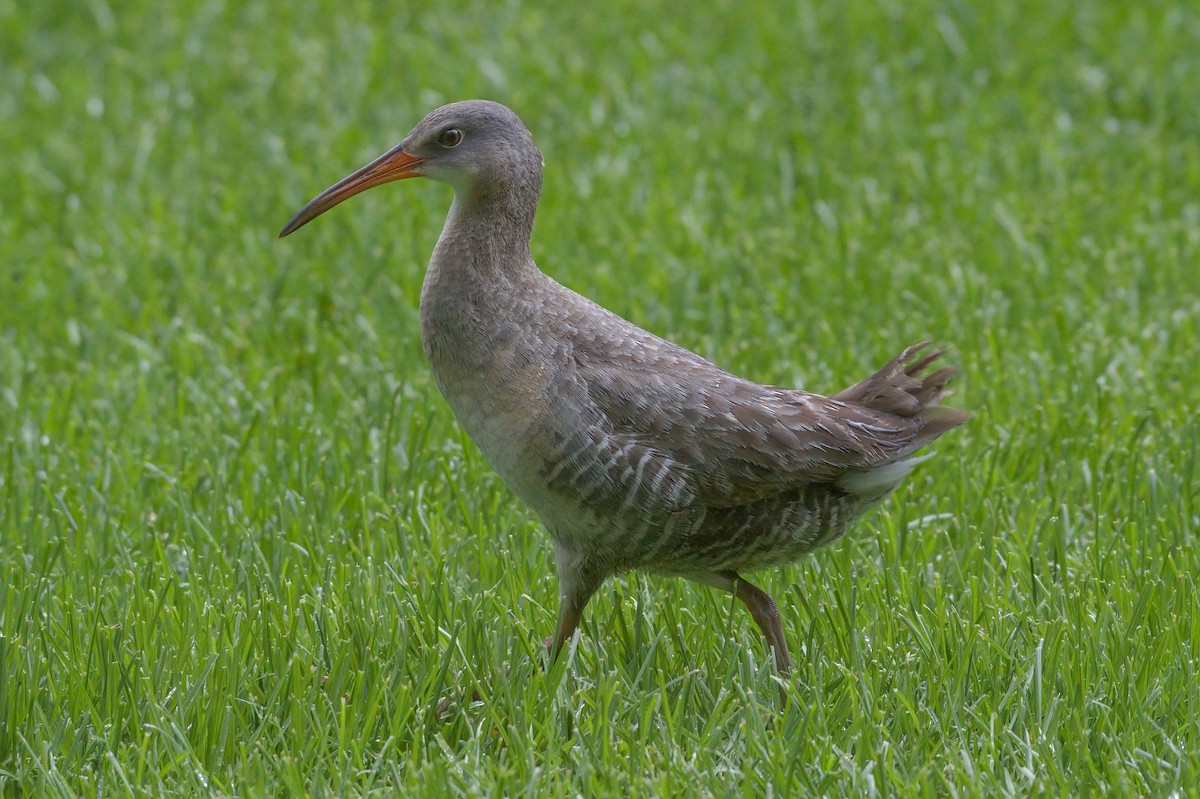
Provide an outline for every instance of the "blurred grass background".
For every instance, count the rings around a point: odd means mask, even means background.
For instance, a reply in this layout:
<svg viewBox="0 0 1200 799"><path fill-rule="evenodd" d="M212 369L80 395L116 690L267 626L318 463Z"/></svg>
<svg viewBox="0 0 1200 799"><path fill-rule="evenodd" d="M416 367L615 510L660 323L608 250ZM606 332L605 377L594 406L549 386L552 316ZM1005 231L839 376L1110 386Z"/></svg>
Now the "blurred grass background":
<svg viewBox="0 0 1200 799"><path fill-rule="evenodd" d="M0 795L766 795L1193 795L1200 780L1197 415L1200 296L1200 10L1187 2L947 2L634 4L289 2L0 2ZM962 372L954 402L978 415L846 542L759 581L778 598L799 665L787 711L778 711L768 654L747 614L713 591L631 574L596 597L573 656L546 674L531 664L553 623L557 593L547 538L456 426L421 356L416 309L423 269L450 199L446 187L416 183L371 192L280 243L277 230L312 195L392 145L433 106L473 96L499 100L521 113L547 159L533 253L550 275L640 324L753 379L830 392L858 379L914 339L944 341Z"/></svg>

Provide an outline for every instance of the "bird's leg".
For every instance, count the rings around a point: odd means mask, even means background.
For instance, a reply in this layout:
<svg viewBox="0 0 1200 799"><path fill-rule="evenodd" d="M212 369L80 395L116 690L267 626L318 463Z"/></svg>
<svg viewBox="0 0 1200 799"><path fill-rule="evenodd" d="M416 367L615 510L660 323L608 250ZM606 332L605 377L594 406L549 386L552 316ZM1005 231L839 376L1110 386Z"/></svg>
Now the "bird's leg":
<svg viewBox="0 0 1200 799"><path fill-rule="evenodd" d="M733 593L737 599L747 606L755 622L762 632L773 651L777 671L781 677L787 678L791 669L791 659L782 627L780 615L776 603L768 593L743 578L733 570L718 572L698 572L684 575L689 579Z"/></svg>
<svg viewBox="0 0 1200 799"><path fill-rule="evenodd" d="M580 558L571 550L560 545L556 550L556 557L559 581L560 601L558 621L554 636L546 641L550 663L554 663L565 645L572 637L576 631L582 618L584 608L600 584L602 578L590 572Z"/></svg>
<svg viewBox="0 0 1200 799"><path fill-rule="evenodd" d="M791 658L782 627L780 614L775 601L767 592L734 573L730 573L735 583L734 595L746 605L756 623L773 649L777 671L781 677L787 677L791 669Z"/></svg>
<svg viewBox="0 0 1200 799"><path fill-rule="evenodd" d="M558 621L555 634L546 641L549 655L549 662L554 664L565 645L574 635L582 618L583 609L589 597L585 597L580 601L574 597L563 595L560 599L560 605Z"/></svg>

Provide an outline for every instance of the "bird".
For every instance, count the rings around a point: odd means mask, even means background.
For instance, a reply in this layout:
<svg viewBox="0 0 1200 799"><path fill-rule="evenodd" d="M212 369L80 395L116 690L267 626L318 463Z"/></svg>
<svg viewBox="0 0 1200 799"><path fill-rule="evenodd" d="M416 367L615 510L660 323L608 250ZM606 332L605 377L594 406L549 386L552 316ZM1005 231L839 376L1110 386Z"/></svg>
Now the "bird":
<svg viewBox="0 0 1200 799"><path fill-rule="evenodd" d="M450 185L454 197L425 274L418 306L422 343L437 386L458 421L511 491L538 515L553 542L559 597L558 622L546 643L551 664L575 635L589 600L606 579L632 571L681 577L731 593L744 604L769 645L778 676L787 678L793 665L776 601L742 574L785 565L841 537L854 521L889 495L930 454L916 454L935 439L969 420L970 413L941 404L956 369L932 366L943 354L926 342L907 347L873 375L831 396L752 382L640 327L560 284L539 269L531 256L531 235L542 186L544 162L529 130L514 111L494 101L468 100L441 106L424 117L399 144L314 197L281 229L281 239L353 195L389 182L421 177Z"/></svg>

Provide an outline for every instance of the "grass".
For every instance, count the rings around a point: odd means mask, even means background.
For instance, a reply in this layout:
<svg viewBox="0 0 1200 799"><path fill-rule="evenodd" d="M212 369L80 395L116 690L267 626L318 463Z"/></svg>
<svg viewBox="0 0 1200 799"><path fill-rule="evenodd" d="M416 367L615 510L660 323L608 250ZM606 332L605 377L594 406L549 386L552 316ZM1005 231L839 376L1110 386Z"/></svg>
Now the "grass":
<svg viewBox="0 0 1200 799"><path fill-rule="evenodd" d="M675 4L389 4L362 2L0 3L0 589L0 795L490 795L1194 795L1200 782L1200 554L1197 550L1200 263L1200 17L1189 3L718 3L682 14ZM947 343L962 372L954 402L977 413L892 500L839 545L758 580L778 597L798 665L787 711L779 711L769 656L746 612L709 589L635 574L609 584L592 603L579 644L547 674L532 665L554 621L556 591L548 539L457 428L421 356L416 307L424 266L450 199L444 186L406 183L354 199L283 243L274 234L307 198L394 143L433 105L476 95L505 101L525 117L548 161L534 254L548 273L633 320L756 380L834 391L923 336Z"/></svg>

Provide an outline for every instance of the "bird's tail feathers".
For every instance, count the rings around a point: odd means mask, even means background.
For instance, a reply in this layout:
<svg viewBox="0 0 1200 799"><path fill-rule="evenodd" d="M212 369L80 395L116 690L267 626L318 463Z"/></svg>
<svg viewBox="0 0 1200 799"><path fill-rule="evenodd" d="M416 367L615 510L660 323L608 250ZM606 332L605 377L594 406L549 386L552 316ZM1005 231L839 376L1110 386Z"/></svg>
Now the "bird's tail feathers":
<svg viewBox="0 0 1200 799"><path fill-rule="evenodd" d="M883 498L904 480L917 465L932 457L933 452L914 458L913 454L943 434L969 420L972 415L965 411L940 405L940 401L950 394L948 385L957 372L953 367L945 366L925 375L921 374L943 354L941 349L922 354L929 346L929 342L922 342L909 347L871 376L833 396L836 400L862 405L874 411L919 420L921 424L916 434L892 459L873 468L846 474L838 482L843 489L870 502Z"/></svg>

